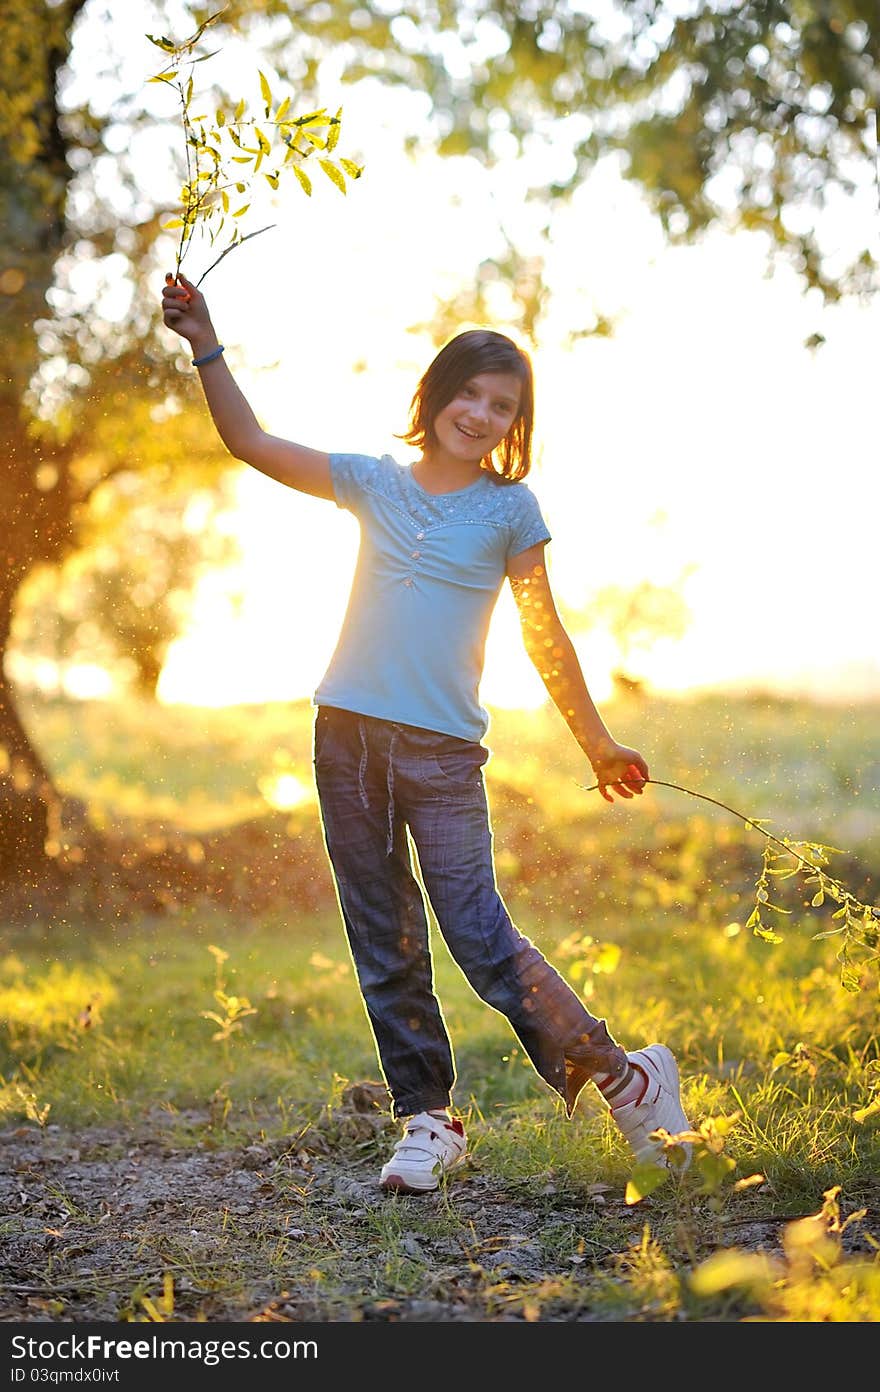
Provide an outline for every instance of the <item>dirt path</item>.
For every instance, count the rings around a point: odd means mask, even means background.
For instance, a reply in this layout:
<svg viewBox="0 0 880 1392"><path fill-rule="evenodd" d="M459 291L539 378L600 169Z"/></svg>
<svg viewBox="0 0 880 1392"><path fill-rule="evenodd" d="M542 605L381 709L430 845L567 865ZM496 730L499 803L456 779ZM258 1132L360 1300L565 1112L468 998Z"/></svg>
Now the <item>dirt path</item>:
<svg viewBox="0 0 880 1392"><path fill-rule="evenodd" d="M580 1320L683 1317L651 1306L639 1312L608 1294L613 1284L625 1282L627 1255L642 1239L649 1204L627 1209L621 1191L600 1186L576 1193L551 1173L503 1185L473 1162L442 1192L424 1197L384 1196L376 1185L377 1166L393 1132L366 1084L350 1090L340 1109L292 1139L236 1143L205 1114L158 1114L140 1133L95 1126L76 1133L58 1126L25 1126L0 1133L0 1319L11 1321L112 1321L156 1319L226 1321L351 1321L364 1319L430 1321ZM783 1219L736 1223L725 1235L724 1243L753 1249L777 1247ZM864 1230L852 1240L871 1250Z"/></svg>

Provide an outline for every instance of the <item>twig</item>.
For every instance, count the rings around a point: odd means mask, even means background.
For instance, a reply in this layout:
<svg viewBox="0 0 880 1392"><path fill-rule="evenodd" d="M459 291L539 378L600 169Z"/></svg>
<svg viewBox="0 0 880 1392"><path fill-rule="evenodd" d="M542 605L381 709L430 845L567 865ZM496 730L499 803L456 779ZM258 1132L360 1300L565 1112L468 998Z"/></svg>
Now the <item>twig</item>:
<svg viewBox="0 0 880 1392"><path fill-rule="evenodd" d="M812 870L819 870L821 867L802 856L787 843L768 831L757 821L713 798L673 783L661 780L640 778L640 783L650 783L657 786L664 786L711 803L734 815L759 831L763 835L781 847L784 851L793 856L803 864ZM598 790L601 785L597 784L590 787L578 786L588 792ZM839 883L828 875L824 877L834 884Z"/></svg>
<svg viewBox="0 0 880 1392"><path fill-rule="evenodd" d="M197 289L209 272L213 269L232 251L241 246L248 240L262 233L275 227L277 224L270 224L263 228L250 233L228 246L214 262L212 262L196 283Z"/></svg>

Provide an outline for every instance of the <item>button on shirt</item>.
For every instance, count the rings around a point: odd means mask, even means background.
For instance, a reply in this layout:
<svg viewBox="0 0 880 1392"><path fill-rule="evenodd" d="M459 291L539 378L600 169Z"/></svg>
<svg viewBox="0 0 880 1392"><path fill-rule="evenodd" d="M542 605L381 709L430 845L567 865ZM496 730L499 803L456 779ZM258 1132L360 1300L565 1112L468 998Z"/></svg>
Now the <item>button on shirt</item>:
<svg viewBox="0 0 880 1392"><path fill-rule="evenodd" d="M487 731L490 717L478 700L488 629L510 559L521 551L551 538L534 494L525 483L495 483L488 473L466 488L439 495L431 494L389 455L330 454L331 477L337 506L351 511L360 523L360 545L348 606L333 656L312 700L315 705L329 705L478 742Z"/></svg>

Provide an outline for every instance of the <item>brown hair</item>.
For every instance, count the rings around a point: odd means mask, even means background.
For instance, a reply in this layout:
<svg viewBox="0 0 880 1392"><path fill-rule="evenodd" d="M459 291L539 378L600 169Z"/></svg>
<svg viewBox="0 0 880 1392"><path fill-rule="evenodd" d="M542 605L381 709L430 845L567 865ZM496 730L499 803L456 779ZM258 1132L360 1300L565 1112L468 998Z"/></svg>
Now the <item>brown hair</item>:
<svg viewBox="0 0 880 1392"><path fill-rule="evenodd" d="M497 483L516 482L525 478L532 467L530 454L534 411L534 393L532 367L528 354L507 337L493 330L475 329L462 332L446 343L425 371L412 398L408 431L397 437L417 448L423 448L434 439L434 422L439 412L452 401L465 382L484 372L514 373L522 382L518 415L504 438L492 453L482 459L483 466Z"/></svg>

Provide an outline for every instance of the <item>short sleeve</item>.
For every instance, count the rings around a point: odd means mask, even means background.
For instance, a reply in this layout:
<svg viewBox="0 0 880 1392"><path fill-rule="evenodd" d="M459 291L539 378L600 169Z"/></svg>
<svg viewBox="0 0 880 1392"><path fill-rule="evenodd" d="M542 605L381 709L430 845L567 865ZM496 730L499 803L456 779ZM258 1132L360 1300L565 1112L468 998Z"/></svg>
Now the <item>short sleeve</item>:
<svg viewBox="0 0 880 1392"><path fill-rule="evenodd" d="M522 551L539 543L549 541L551 537L536 497L527 485L519 483L516 487L517 504L512 523L506 558L508 561Z"/></svg>
<svg viewBox="0 0 880 1392"><path fill-rule="evenodd" d="M331 482L337 506L358 515L362 498L379 465L379 460L374 457L360 454L330 453Z"/></svg>

